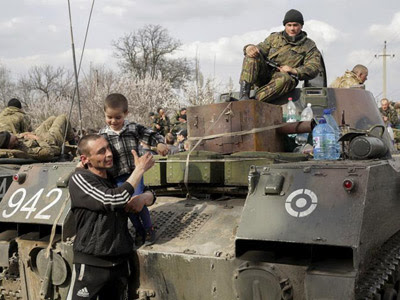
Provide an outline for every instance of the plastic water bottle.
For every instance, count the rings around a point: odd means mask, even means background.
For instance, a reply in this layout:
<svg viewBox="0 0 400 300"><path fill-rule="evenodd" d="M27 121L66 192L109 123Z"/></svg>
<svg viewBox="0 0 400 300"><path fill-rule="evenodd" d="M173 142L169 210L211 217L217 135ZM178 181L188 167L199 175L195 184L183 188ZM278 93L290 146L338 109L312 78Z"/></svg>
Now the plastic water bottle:
<svg viewBox="0 0 400 300"><path fill-rule="evenodd" d="M290 97L288 98L287 109L287 118L286 122L288 123L297 122L297 110L292 98ZM288 137L292 138L296 138L296 134L288 134Z"/></svg>
<svg viewBox="0 0 400 300"><path fill-rule="evenodd" d="M289 123L293 122L297 122L297 110L295 104L294 105L293 100L290 96L288 99L287 110L287 121L285 122Z"/></svg>
<svg viewBox="0 0 400 300"><path fill-rule="evenodd" d="M394 145L394 133L392 127L390 123L388 123L387 128L387 130L389 134L392 144Z"/></svg>
<svg viewBox="0 0 400 300"><path fill-rule="evenodd" d="M341 150L341 146L339 141L338 143L338 141L341 136L341 132L335 120L332 115L332 109L324 109L324 117L328 125L331 126L334 131L335 135L335 148L336 150L333 156L333 159L338 159L340 158Z"/></svg>
<svg viewBox="0 0 400 300"><path fill-rule="evenodd" d="M301 116L301 121L310 121L312 120L314 116L313 117L313 112L311 107L311 103L308 103L306 108L302 111Z"/></svg>
<svg viewBox="0 0 400 300"><path fill-rule="evenodd" d="M313 118L313 112L311 107L311 103L308 103L306 108L302 111L300 120L303 121L311 121ZM301 146L305 145L307 143L309 135L309 133L300 133L302 134L297 134L296 139L296 143Z"/></svg>
<svg viewBox="0 0 400 300"><path fill-rule="evenodd" d="M319 124L314 128L313 133L313 147L314 159L319 160L335 160L334 156L336 155L335 142L335 133L331 126L329 126L324 118L319 120Z"/></svg>

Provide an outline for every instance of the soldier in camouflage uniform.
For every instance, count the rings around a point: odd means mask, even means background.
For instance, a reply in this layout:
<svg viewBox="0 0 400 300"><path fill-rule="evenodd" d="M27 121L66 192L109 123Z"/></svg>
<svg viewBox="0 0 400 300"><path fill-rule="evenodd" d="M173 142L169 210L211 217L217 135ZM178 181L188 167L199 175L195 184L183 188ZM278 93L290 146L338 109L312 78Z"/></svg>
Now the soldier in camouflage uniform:
<svg viewBox="0 0 400 300"><path fill-rule="evenodd" d="M368 70L365 66L358 64L351 70L353 71L346 71L344 75L335 79L330 86L330 87L335 88L358 88L365 89L365 87L364 83L367 79L368 74Z"/></svg>
<svg viewBox="0 0 400 300"><path fill-rule="evenodd" d="M390 103L388 99L387 98L383 98L381 101L381 106L379 109L380 112L385 123L385 125L389 124L390 123L392 127L395 127L397 125L398 121L398 116L396 110L391 108L389 105Z"/></svg>
<svg viewBox="0 0 400 300"><path fill-rule="evenodd" d="M399 148L400 138L400 130L395 128L399 122L397 111L392 107L391 108L390 102L387 98L383 98L382 100L381 98L381 106L379 110L382 116L384 122L386 126L391 125L393 131L396 148Z"/></svg>
<svg viewBox="0 0 400 300"><path fill-rule="evenodd" d="M168 116L166 116L164 109L160 107L157 110L158 115L152 127L156 132L164 136L170 131L170 121Z"/></svg>
<svg viewBox="0 0 400 300"><path fill-rule="evenodd" d="M13 98L8 102L8 106L0 113L0 131L7 131L16 134L24 132L31 131L31 123L29 118L22 109L21 102L17 99Z"/></svg>
<svg viewBox="0 0 400 300"><path fill-rule="evenodd" d="M287 12L283 21L286 30L281 32L273 33L262 42L257 45L245 45L244 50L245 58L244 58L240 80L240 100L244 100L249 99L250 90L252 86L257 87L255 98L260 101L269 102L293 90L297 85L299 80L310 80L317 76L321 68L321 55L315 44L302 29L304 22L302 14L298 11L293 9ZM279 68L273 69L266 63L265 58L272 60L278 64Z"/></svg>
<svg viewBox="0 0 400 300"><path fill-rule="evenodd" d="M56 156L60 155L65 133L67 121L67 117L64 114L57 117L53 116L44 121L34 132L26 132L15 135L5 131L1 132L1 136L5 136L6 138L3 144L0 145L0 148L5 149L17 149L27 154L31 158L42 161L46 161L52 159ZM73 131L69 125L66 140L68 141L74 138Z"/></svg>

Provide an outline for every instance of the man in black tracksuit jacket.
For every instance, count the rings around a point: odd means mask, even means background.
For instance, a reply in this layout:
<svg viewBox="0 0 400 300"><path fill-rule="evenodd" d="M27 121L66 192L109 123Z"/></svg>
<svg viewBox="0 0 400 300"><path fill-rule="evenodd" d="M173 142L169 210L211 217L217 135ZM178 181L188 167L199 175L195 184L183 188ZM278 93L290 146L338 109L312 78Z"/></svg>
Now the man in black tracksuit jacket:
<svg viewBox="0 0 400 300"><path fill-rule="evenodd" d="M155 196L151 191L146 191L140 195L131 197L144 172L153 166L154 161L151 155L147 154L139 158L134 150L135 169L125 183L118 187L108 178L106 170L113 166L112 153L107 141L103 137L94 134L83 137L78 144L78 149L81 159L81 163L84 168L77 168L69 182L69 188L71 199L71 209L76 219L76 236L74 242L74 265L73 276L68 299L98 299L124 299L127 292L127 285L129 274L129 257L132 253L133 247L133 241L127 227L127 211L140 211L145 204L153 204Z"/></svg>

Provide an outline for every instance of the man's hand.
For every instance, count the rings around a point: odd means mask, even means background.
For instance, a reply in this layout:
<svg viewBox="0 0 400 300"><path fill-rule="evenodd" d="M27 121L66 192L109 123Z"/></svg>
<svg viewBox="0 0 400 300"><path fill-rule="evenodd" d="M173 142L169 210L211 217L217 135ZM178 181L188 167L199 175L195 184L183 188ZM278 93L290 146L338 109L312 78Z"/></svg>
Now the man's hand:
<svg viewBox="0 0 400 300"><path fill-rule="evenodd" d="M136 195L131 198L125 206L125 211L128 212L132 212L137 213L141 211L143 209L144 205L150 206L152 204L153 200L153 194L149 191L148 191L138 195Z"/></svg>
<svg viewBox="0 0 400 300"><path fill-rule="evenodd" d="M23 139L39 140L39 137L34 134L30 132L25 132L20 134L22 135L21 136L25 138Z"/></svg>
<svg viewBox="0 0 400 300"><path fill-rule="evenodd" d="M161 129L161 126L159 124L155 124L156 129L159 129L157 130Z"/></svg>
<svg viewBox="0 0 400 300"><path fill-rule="evenodd" d="M245 52L246 52L246 56L251 57L249 58L254 58L258 56L260 52L258 48L254 45L249 45L248 47L247 45Z"/></svg>
<svg viewBox="0 0 400 300"><path fill-rule="evenodd" d="M386 122L389 120L387 116L383 116L383 121Z"/></svg>
<svg viewBox="0 0 400 300"><path fill-rule="evenodd" d="M279 71L285 73L289 73L297 75L297 70L289 66L286 65L284 66L279 67Z"/></svg>
<svg viewBox="0 0 400 300"><path fill-rule="evenodd" d="M135 168L135 169L142 170L145 172L153 166L155 162L151 153L148 152L143 155L144 156L139 157L134 149L133 151L132 149L132 154L134 158Z"/></svg>
<svg viewBox="0 0 400 300"><path fill-rule="evenodd" d="M158 143L157 146L157 153L163 156L166 156L168 153L168 149L167 145L162 143Z"/></svg>
<svg viewBox="0 0 400 300"><path fill-rule="evenodd" d="M143 208L145 204L145 202L142 196L143 195L136 195L132 197L125 206L125 211L128 212L139 213Z"/></svg>

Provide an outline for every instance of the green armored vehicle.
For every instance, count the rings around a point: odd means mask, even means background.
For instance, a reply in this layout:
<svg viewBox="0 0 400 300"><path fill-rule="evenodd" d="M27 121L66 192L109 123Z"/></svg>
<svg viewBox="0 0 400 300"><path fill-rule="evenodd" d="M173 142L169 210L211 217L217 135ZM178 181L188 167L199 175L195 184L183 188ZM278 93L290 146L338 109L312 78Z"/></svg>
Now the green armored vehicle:
<svg viewBox="0 0 400 300"><path fill-rule="evenodd" d="M280 107L249 101L217 104L202 120L201 110L209 107L188 109L189 135L198 146L188 157L187 153L158 159L156 166L146 174L145 181L161 195L150 209L157 232L155 245L138 247L135 253L136 269L132 280L130 297L143 300L220 299L396 299L399 287L400 221L396 213L400 208L399 192L400 162L396 155L392 155L393 148L371 93L363 90L316 88L295 89L291 96L300 110L312 102L315 116L321 116L323 108L337 107L334 116L338 122L343 110L346 114L346 122L353 131L344 136L345 159L334 161L315 161L300 154L284 153L284 141L281 133L284 127L278 119L266 120L261 114L252 121L258 127L254 130L242 125L260 109L274 111ZM0 290L3 299L67 299L71 277L74 222L70 209L68 181L76 163L45 163L23 165L0 203L0 261L1 265ZM258 151L250 152L241 148L244 143ZM267 135L275 142L265 143L263 135ZM229 135L217 135L219 129L227 131ZM219 151L205 151L213 146Z"/></svg>

